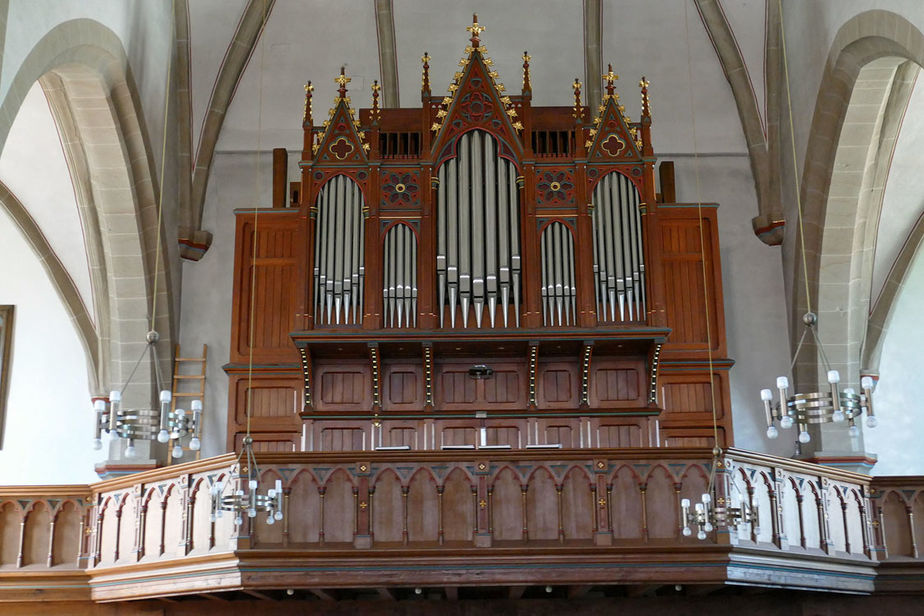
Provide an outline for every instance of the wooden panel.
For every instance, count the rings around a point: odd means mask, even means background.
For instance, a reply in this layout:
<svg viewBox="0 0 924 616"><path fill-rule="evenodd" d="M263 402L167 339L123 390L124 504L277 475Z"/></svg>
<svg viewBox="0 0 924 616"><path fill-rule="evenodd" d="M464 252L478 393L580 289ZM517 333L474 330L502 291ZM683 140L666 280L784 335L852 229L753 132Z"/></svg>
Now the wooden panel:
<svg viewBox="0 0 924 616"><path fill-rule="evenodd" d="M365 431L358 428L324 428L321 432L321 451L362 451L365 447Z"/></svg>
<svg viewBox="0 0 924 616"><path fill-rule="evenodd" d="M476 430L472 427L444 427L440 433L440 445L475 445L476 441Z"/></svg>
<svg viewBox="0 0 924 616"><path fill-rule="evenodd" d="M485 380L484 379L485 401L492 404L497 404L516 403L521 396L520 388L521 386L517 372L516 371L495 371L493 377Z"/></svg>
<svg viewBox="0 0 924 616"><path fill-rule="evenodd" d="M707 448L712 448L715 444L713 435L713 431L711 427L703 427L699 428L661 428L661 442L663 447ZM720 427L718 431L720 446L725 448L724 439L724 429Z"/></svg>
<svg viewBox="0 0 924 616"><path fill-rule="evenodd" d="M132 562L137 560L137 556L134 543L135 539L135 527L137 511L135 498L131 494L127 494L123 500L120 509L119 538L119 562Z"/></svg>
<svg viewBox="0 0 924 616"><path fill-rule="evenodd" d="M668 472L662 466L657 466L651 471L646 479L647 489L645 494L647 518L648 536L652 539L665 539L677 536L679 529L679 515L677 511L679 504L674 491L673 482Z"/></svg>
<svg viewBox="0 0 924 616"><path fill-rule="evenodd" d="M300 545L309 544L316 544L320 541L321 521L321 501L317 484L311 474L307 472L301 472L292 480L289 498L289 512L299 512L298 515L289 515L289 538L290 544Z"/></svg>
<svg viewBox="0 0 924 616"><path fill-rule="evenodd" d="M415 372L404 370L402 371L393 371L386 375L385 397L391 405L405 405L413 403L418 400L419 396L418 376Z"/></svg>
<svg viewBox="0 0 924 616"><path fill-rule="evenodd" d="M442 373L439 382L440 386L438 390L442 402L447 405L460 404L469 404L475 401L476 397L476 381L468 376L467 369L463 371L446 371Z"/></svg>
<svg viewBox="0 0 924 616"><path fill-rule="evenodd" d="M297 434L291 433L252 433L254 451L267 453L274 452L280 453L298 451L300 438ZM245 434L238 434L236 440L235 449L240 449Z"/></svg>
<svg viewBox="0 0 924 616"><path fill-rule="evenodd" d="M461 469L454 469L444 481L443 506L444 543L463 542L470 543L473 537L474 519L472 493L472 486L470 480Z"/></svg>
<svg viewBox="0 0 924 616"><path fill-rule="evenodd" d="M144 528L143 544L144 548L144 560L153 560L159 558L161 553L161 544L162 532L164 521L164 509L161 505L161 497L156 487L152 487L153 495L148 501L147 511ZM223 516L233 520L233 515L227 514Z"/></svg>
<svg viewBox="0 0 924 616"><path fill-rule="evenodd" d="M53 553L52 566L76 566L80 545L80 533L81 511L73 501L66 501L60 508L55 517L55 522L53 542Z"/></svg>
<svg viewBox="0 0 924 616"><path fill-rule="evenodd" d="M607 356L609 357L596 357L592 360L589 393L589 403L592 408L613 408L638 407L646 404L644 382L646 375L643 361L639 359L626 359Z"/></svg>
<svg viewBox="0 0 924 616"><path fill-rule="evenodd" d="M46 504L42 502L37 502L28 514L26 520L23 537L23 566L32 565L46 565L51 541L50 528L51 514Z"/></svg>
<svg viewBox="0 0 924 616"><path fill-rule="evenodd" d="M0 504L0 566L16 566L17 558L19 552L20 514L16 505L10 501Z"/></svg>
<svg viewBox="0 0 924 616"><path fill-rule="evenodd" d="M256 372L250 377L246 374L235 373L230 376L229 391L229 407L228 448L239 448L247 427L248 383L250 385L251 423L250 428L256 441L273 440L260 434L264 432L280 433L285 435L283 441L296 442L300 436L302 423L300 416L302 401L303 378L297 373L284 374L264 374ZM291 447L277 451L293 451Z"/></svg>
<svg viewBox="0 0 924 616"><path fill-rule="evenodd" d="M538 372L537 405L541 409L552 408L576 408L580 402L579 398L580 388L577 373L577 366L575 362L549 362L547 363L540 363Z"/></svg>
<svg viewBox="0 0 924 616"><path fill-rule="evenodd" d="M665 349L672 351L705 351L707 347L707 338L711 338L713 352L720 356L725 354L723 309L720 273L715 265L719 258L714 210L703 209L702 234L696 208L671 210L660 210L659 225L666 314L666 320L673 330ZM706 274L704 283L703 258L704 254ZM709 316L708 335L706 319L707 312Z"/></svg>
<svg viewBox="0 0 924 616"><path fill-rule="evenodd" d="M394 447L407 446L414 450L418 447L417 440L417 432L416 428L394 427L386 430L386 436L384 445Z"/></svg>
<svg viewBox="0 0 924 616"><path fill-rule="evenodd" d="M166 502L166 508L164 512L165 521L163 539L164 548L163 557L168 558L184 555L181 543L183 536L183 525L176 522L184 519L184 505L182 492L179 485L175 485L169 492Z"/></svg>
<svg viewBox="0 0 924 616"><path fill-rule="evenodd" d="M570 425L550 425L545 428L546 440L544 444L560 444L564 448L570 448L575 447L573 436L574 431Z"/></svg>
<svg viewBox="0 0 924 616"><path fill-rule="evenodd" d="M211 506L211 500L209 492L209 484L207 480L202 480L190 496L195 499L192 517L191 553L202 554L209 552L211 548L212 538L212 525L210 520Z"/></svg>
<svg viewBox="0 0 924 616"><path fill-rule="evenodd" d="M882 505L882 515L889 523L884 524L885 542L889 558L893 558L897 556L913 556L911 529L908 517L906 504L897 492L890 492L885 498Z"/></svg>
<svg viewBox="0 0 924 616"><path fill-rule="evenodd" d="M326 483L323 504L324 509L323 514L324 523L323 530L325 543L352 543L354 537L355 517L353 486L346 472L341 469L333 473Z"/></svg>
<svg viewBox="0 0 924 616"><path fill-rule="evenodd" d="M408 489L407 504L408 510L407 517L408 539L409 543L436 543L438 536L438 516L431 515L438 510L436 483L430 473L425 471L418 471L409 482Z"/></svg>
<svg viewBox="0 0 924 616"><path fill-rule="evenodd" d="M559 533L559 514L557 506L552 506L557 500L556 483L550 472L544 468L540 468L530 476L527 494L527 523L530 541L557 540Z"/></svg>
<svg viewBox="0 0 924 616"><path fill-rule="evenodd" d="M376 545L401 543L403 534L404 504L401 489L401 482L395 473L389 469L377 477L374 486L373 514L372 525L373 538Z"/></svg>
<svg viewBox="0 0 924 616"><path fill-rule="evenodd" d="M330 371L321 375L319 385L320 399L326 405L357 405L363 401L365 392L365 376L362 371Z"/></svg>
<svg viewBox="0 0 924 616"><path fill-rule="evenodd" d="M595 446L607 448L617 448L638 447L642 446L642 435L640 427L636 425L616 424L611 425L600 425L597 429L598 441Z"/></svg>
<svg viewBox="0 0 924 616"><path fill-rule="evenodd" d="M490 426L485 429L486 435L486 445L508 445L512 448L519 448L521 443L519 433L519 428L515 426Z"/></svg>
<svg viewBox="0 0 924 616"><path fill-rule="evenodd" d="M639 489L640 480L632 469L627 466L621 466L616 472L613 479L613 495L610 507L614 538L625 540L639 540L642 536L642 514L641 495Z"/></svg>
<svg viewBox="0 0 924 616"><path fill-rule="evenodd" d="M494 538L498 541L519 541L525 539L523 531L523 505L521 493L520 481L515 472L509 468L504 468L496 476L493 483L493 494L491 514L493 522Z"/></svg>
<svg viewBox="0 0 924 616"><path fill-rule="evenodd" d="M592 540L592 531L595 506L588 476L580 469L574 468L566 475L562 488L562 526L565 540Z"/></svg>
<svg viewBox="0 0 924 616"><path fill-rule="evenodd" d="M232 361L249 361L252 340L254 362L261 363L272 359L297 360L297 354L288 334L294 328L299 302L299 292L303 287L299 273L298 257L302 248L298 240L300 225L296 215L277 215L261 217L255 234L252 216L239 216L236 242L235 297L232 320Z"/></svg>

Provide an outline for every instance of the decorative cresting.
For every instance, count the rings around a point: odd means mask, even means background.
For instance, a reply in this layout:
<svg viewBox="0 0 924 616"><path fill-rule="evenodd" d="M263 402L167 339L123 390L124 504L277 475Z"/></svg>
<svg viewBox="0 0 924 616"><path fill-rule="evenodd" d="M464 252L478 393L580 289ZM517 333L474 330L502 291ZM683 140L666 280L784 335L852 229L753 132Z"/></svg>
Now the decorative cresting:
<svg viewBox="0 0 924 616"><path fill-rule="evenodd" d="M544 326L567 326L574 325L576 320L576 293L574 263L574 242L570 229L562 222L555 221L549 224L543 231L541 239L542 284L541 289Z"/></svg>
<svg viewBox="0 0 924 616"><path fill-rule="evenodd" d="M489 133L478 129L465 133L458 139L455 156L442 164L438 170L437 208L438 230L437 264L440 325L454 327L459 319L463 327L468 327L472 315L476 327L482 327L487 306L487 326L494 327L502 322L505 328L512 322L519 326L521 260L520 243L519 193L516 165L499 155L499 142Z"/></svg>
<svg viewBox="0 0 924 616"><path fill-rule="evenodd" d="M613 172L603 177L594 189L592 214L594 241L594 276L597 316L600 321L622 322L644 320L646 312L645 271L643 243L643 233L639 208L640 196L633 183L621 173Z"/></svg>
<svg viewBox="0 0 924 616"><path fill-rule="evenodd" d="M384 271L383 281L384 321L386 327L417 327L417 239L412 229L407 224L399 223L390 228L385 236Z"/></svg>
<svg viewBox="0 0 924 616"><path fill-rule="evenodd" d="M346 176L337 175L323 186L318 196L314 264L314 275L315 321L321 326L361 324L363 309L363 292L365 272L364 261L364 215L365 205L362 193L358 185Z"/></svg>

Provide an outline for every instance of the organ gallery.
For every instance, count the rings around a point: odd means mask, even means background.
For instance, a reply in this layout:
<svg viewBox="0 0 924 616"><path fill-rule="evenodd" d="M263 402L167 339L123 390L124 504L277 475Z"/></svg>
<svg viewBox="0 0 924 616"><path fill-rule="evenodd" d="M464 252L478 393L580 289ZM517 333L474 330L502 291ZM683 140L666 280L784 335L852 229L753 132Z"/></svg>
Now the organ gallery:
<svg viewBox="0 0 924 616"><path fill-rule="evenodd" d="M420 105L382 107L378 81L361 93L341 68L333 102L317 100L310 82L306 85L298 177L286 177L286 154L274 155L272 205L234 210L233 290L227 364L228 399L195 406L195 428L173 438L182 456L184 439L216 425L226 426L226 454L187 462L173 453L172 464L87 485L4 488L0 495L0 600L26 605L47 598L80 604L163 599L208 614L198 599L328 603L358 599L593 598L725 592L732 587L868 594L913 591L918 583L920 523L904 499L916 478L875 478L837 468L735 448L718 227L721 210L716 202L677 203L672 162L659 161L651 135L659 96L671 96L671 85L619 79L611 65L602 77L602 103L589 107L582 82L534 85L561 89L561 106L533 106L530 54L522 54L522 72L503 83L484 45L476 16L454 75L430 75L430 54L422 55ZM769 423L806 419L782 392L779 404L765 397ZM641 97L641 116L627 116L621 96ZM199 422L206 411L222 417L217 423ZM96 435L106 426L100 403ZM842 400L834 380L829 402Z"/></svg>

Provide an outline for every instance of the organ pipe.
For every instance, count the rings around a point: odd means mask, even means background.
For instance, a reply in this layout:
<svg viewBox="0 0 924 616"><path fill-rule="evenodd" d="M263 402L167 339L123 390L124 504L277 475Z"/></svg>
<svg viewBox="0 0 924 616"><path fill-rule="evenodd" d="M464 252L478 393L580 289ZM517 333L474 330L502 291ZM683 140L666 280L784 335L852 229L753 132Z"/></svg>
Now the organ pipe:
<svg viewBox="0 0 924 616"><path fill-rule="evenodd" d="M359 186L345 176L339 175L328 182L321 190L317 200L317 217L315 247L314 287L315 297L314 314L318 325L358 324L362 320L364 277L364 232L363 199Z"/></svg>
<svg viewBox="0 0 924 616"><path fill-rule="evenodd" d="M620 173L614 172L603 177L595 188L593 196L594 280L598 320L619 322L643 320L646 313L645 280L641 219L639 211L639 194L632 182Z"/></svg>
<svg viewBox="0 0 924 616"><path fill-rule="evenodd" d="M463 134L457 146L457 156L443 163L438 171L439 183L437 198L437 290L441 328L445 326L447 313L450 327L456 327L457 320L466 328L473 315L475 328L498 326L498 307L504 328L509 326L509 310L513 310L516 325L519 326L520 279L519 222L519 193L516 183L516 166L498 155L498 143L489 133L476 130Z"/></svg>
<svg viewBox="0 0 924 616"><path fill-rule="evenodd" d="M407 327L416 327L417 309L417 245L416 236L406 224L397 224L390 229L386 235L385 240L383 291L385 326L390 328Z"/></svg>
<svg viewBox="0 0 924 616"><path fill-rule="evenodd" d="M576 291L574 265L574 250L573 237L569 228L561 222L552 222L543 231L540 242L541 254L541 271L542 281L541 288L543 319L543 326L567 326L576 324Z"/></svg>

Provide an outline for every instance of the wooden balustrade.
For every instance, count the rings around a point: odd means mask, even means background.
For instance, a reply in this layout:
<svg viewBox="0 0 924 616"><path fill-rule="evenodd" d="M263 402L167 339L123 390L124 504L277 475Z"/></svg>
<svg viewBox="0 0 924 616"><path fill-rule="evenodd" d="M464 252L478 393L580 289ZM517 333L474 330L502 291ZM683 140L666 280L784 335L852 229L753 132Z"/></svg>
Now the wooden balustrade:
<svg viewBox="0 0 924 616"><path fill-rule="evenodd" d="M264 513L235 527L232 514L210 520L210 488L217 481L225 481L236 458L228 455L83 486L0 488L0 602L11 592L22 601L24 592L7 590L40 583L45 591L91 593L96 600L180 594L215 588L364 585L372 567L394 583L440 583L440 576L469 576L470 583L510 584L522 580L583 579L612 584L640 581L771 584L807 588L860 591L913 589L924 560L924 477L872 478L842 470L733 449L724 452L715 476L718 503L757 511L757 522L719 528L704 541L682 535L680 499L697 499L706 487L713 458L707 449L626 449L510 451L480 449L471 451L260 454L261 490L281 479L284 491L285 519L267 526ZM628 561L645 567L623 569Z"/></svg>

